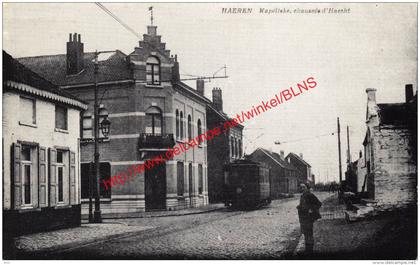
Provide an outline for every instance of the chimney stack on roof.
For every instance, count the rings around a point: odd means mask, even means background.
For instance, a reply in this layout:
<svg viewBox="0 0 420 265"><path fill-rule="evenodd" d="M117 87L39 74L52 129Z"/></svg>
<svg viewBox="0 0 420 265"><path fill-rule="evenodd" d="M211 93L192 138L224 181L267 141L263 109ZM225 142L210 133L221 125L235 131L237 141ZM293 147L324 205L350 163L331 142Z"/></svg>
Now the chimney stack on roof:
<svg viewBox="0 0 420 265"><path fill-rule="evenodd" d="M406 84L405 89L406 103L410 102L413 98L414 97L413 86L412 84Z"/></svg>
<svg viewBox="0 0 420 265"><path fill-rule="evenodd" d="M284 151L282 150L280 150L280 157L283 161L284 159Z"/></svg>
<svg viewBox="0 0 420 265"><path fill-rule="evenodd" d="M82 42L81 41L81 35L76 33L75 32L72 36L71 32L69 35L69 40L67 43L67 52L66 56L67 64L66 70L67 68L67 75L74 75L80 73L84 68L84 46Z"/></svg>
<svg viewBox="0 0 420 265"><path fill-rule="evenodd" d="M223 105L222 94L222 90L219 88L213 88L212 93L212 98L213 104L218 111L223 111Z"/></svg>
<svg viewBox="0 0 420 265"><path fill-rule="evenodd" d="M377 103L376 102L376 89L374 88L367 88L366 91L368 99L368 103L369 101Z"/></svg>
<svg viewBox="0 0 420 265"><path fill-rule="evenodd" d="M177 56L176 54L173 60L174 60L174 65L172 69L172 80L175 82L179 82L180 80L179 63L177 60Z"/></svg>
<svg viewBox="0 0 420 265"><path fill-rule="evenodd" d="M196 82L196 89L199 95L200 94L202 96L204 96L205 84L204 80L202 79L197 79Z"/></svg>
<svg viewBox="0 0 420 265"><path fill-rule="evenodd" d="M302 160L303 158L303 154L301 153L299 153L299 156Z"/></svg>

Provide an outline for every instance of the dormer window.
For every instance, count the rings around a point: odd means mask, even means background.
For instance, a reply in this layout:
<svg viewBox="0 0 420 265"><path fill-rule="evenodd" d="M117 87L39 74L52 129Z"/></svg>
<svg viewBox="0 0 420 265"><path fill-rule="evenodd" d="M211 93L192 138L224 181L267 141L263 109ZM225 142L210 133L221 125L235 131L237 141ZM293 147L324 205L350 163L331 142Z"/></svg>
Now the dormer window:
<svg viewBox="0 0 420 265"><path fill-rule="evenodd" d="M146 66L146 80L148 85L160 85L161 80L160 79L160 63L157 57L150 57L147 59Z"/></svg>

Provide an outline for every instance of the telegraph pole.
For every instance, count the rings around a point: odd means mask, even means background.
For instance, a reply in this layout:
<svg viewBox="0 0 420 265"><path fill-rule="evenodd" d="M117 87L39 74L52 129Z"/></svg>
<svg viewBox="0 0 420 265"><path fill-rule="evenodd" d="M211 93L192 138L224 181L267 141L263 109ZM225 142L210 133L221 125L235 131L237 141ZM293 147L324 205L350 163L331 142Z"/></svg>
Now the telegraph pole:
<svg viewBox="0 0 420 265"><path fill-rule="evenodd" d="M338 147L339 163L339 181L341 185L342 179L342 173L341 156L341 149L340 132L340 126L339 117L337 117L337 125L338 141Z"/></svg>
<svg viewBox="0 0 420 265"><path fill-rule="evenodd" d="M352 161L351 160L350 146L349 141L349 126L347 126L347 153L348 165L350 165Z"/></svg>
<svg viewBox="0 0 420 265"><path fill-rule="evenodd" d="M98 60L98 56L99 54L96 50L95 54L94 73L94 131L94 139L95 137L94 146L94 153L95 175L95 206L93 222L96 223L100 223L102 222L100 206L100 185L99 181L100 175L99 152L98 148L99 136L99 116L98 118L99 113L98 92L98 67L99 69Z"/></svg>

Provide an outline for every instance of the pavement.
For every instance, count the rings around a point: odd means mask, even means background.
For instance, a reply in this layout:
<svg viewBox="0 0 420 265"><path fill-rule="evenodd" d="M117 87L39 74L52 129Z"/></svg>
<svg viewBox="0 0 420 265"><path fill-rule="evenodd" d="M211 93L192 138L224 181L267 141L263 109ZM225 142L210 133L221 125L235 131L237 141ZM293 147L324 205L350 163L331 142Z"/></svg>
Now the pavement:
<svg viewBox="0 0 420 265"><path fill-rule="evenodd" d="M34 245L41 246L43 240L49 241L60 240L59 236L47 239L46 237L34 238L32 242L26 244L26 249L22 248L18 258L43 259L282 259L286 253L292 253L296 247L300 234L296 208L299 198L299 194L292 198L273 201L269 206L254 211L236 211L223 208L195 214L188 214L173 216L142 218L131 218L111 220L105 222L117 222L110 225L126 227L122 233L109 238L93 240L87 236L88 240L60 248L59 251L51 251L47 248L42 251L34 250ZM319 193L318 197L322 200L332 195L327 193ZM67 238L65 233L61 236ZM109 223L105 223L97 226L105 225Z"/></svg>
<svg viewBox="0 0 420 265"><path fill-rule="evenodd" d="M333 209L341 214L336 214L334 218L321 219L314 224L314 236L315 242L313 255L304 255L304 237L301 236L294 252L294 256L288 258L297 259L393 259L417 259L417 214L416 209L408 209L386 213L373 217L354 222L347 222L341 213L343 210L338 203L338 198L335 196L329 198L324 204L326 209Z"/></svg>

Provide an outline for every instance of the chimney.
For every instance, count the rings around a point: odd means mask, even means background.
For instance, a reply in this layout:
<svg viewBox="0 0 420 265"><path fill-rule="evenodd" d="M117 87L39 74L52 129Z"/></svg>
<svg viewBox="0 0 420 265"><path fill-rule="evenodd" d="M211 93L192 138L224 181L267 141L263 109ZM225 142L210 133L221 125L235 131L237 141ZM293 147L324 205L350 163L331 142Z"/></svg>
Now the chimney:
<svg viewBox="0 0 420 265"><path fill-rule="evenodd" d="M174 65L172 69L172 78L174 82L179 82L180 80L179 66L179 62L177 60L177 55L175 55L174 61Z"/></svg>
<svg viewBox="0 0 420 265"><path fill-rule="evenodd" d="M204 96L204 80L202 79L197 79L196 84L196 89L199 95L200 94L202 96Z"/></svg>
<svg viewBox="0 0 420 265"><path fill-rule="evenodd" d="M80 34L74 33L73 36L70 32L69 36L69 40L67 43L67 53L66 57L67 61L67 75L72 75L80 73L84 68L84 46L82 42L81 43L81 38Z"/></svg>
<svg viewBox="0 0 420 265"><path fill-rule="evenodd" d="M360 149L359 154L359 158L362 158L362 151Z"/></svg>
<svg viewBox="0 0 420 265"><path fill-rule="evenodd" d="M407 103L413 99L413 85L411 84L406 84L405 89L406 103Z"/></svg>
<svg viewBox="0 0 420 265"><path fill-rule="evenodd" d="M303 154L301 153L299 153L299 156L302 160L303 158Z"/></svg>
<svg viewBox="0 0 420 265"><path fill-rule="evenodd" d="M157 34L157 26L153 26L149 25L148 27L147 25L147 34L151 36L156 36Z"/></svg>
<svg viewBox="0 0 420 265"><path fill-rule="evenodd" d="M282 149L280 152L280 157L283 161L284 159L284 152Z"/></svg>
<svg viewBox="0 0 420 265"><path fill-rule="evenodd" d="M376 89L374 88L367 88L366 91L368 99L368 103L369 101L371 102L375 102L376 104Z"/></svg>
<svg viewBox="0 0 420 265"><path fill-rule="evenodd" d="M213 104L218 111L223 111L223 105L222 94L222 90L219 88L213 88L212 93L212 98Z"/></svg>

